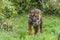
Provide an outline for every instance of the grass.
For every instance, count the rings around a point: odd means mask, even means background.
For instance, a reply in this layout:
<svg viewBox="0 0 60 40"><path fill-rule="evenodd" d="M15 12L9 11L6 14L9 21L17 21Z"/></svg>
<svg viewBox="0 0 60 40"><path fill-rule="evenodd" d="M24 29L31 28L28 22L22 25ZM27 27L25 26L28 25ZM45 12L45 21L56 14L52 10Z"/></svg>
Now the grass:
<svg viewBox="0 0 60 40"><path fill-rule="evenodd" d="M23 16L18 17L20 18L16 18L13 20L14 26L14 31L13 32L9 31L8 32L6 31L0 31L0 40L57 40L57 32L59 31L60 27L60 18L55 16L51 16L47 15L49 16L44 16L43 19L43 28L44 32L42 34L38 32L38 34L34 36L35 35L28 35L28 26L27 15L23 15Z"/></svg>

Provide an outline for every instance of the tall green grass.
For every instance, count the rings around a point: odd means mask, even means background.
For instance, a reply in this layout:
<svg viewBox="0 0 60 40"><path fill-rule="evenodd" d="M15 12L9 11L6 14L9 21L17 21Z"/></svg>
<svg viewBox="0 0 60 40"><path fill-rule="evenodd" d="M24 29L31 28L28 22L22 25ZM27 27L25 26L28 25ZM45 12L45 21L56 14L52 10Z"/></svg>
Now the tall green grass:
<svg viewBox="0 0 60 40"><path fill-rule="evenodd" d="M38 34L34 36L35 35L29 35L28 32L29 32L28 29L28 23L27 19L28 19L27 15L23 15L23 16L18 17L13 20L14 25L13 29L14 27L13 31L0 31L0 40L57 40L57 32L59 31L60 27L60 18L55 16L51 16L47 15L49 16L44 16L43 19L43 33L38 32Z"/></svg>

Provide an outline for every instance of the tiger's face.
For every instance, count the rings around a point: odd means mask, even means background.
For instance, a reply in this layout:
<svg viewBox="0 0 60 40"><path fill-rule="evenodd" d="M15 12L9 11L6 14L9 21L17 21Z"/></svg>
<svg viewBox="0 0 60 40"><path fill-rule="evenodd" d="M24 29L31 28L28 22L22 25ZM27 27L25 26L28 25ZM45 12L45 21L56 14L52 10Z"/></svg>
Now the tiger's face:
<svg viewBox="0 0 60 40"><path fill-rule="evenodd" d="M30 15L34 20L39 16L39 11L33 10L31 10Z"/></svg>
<svg viewBox="0 0 60 40"><path fill-rule="evenodd" d="M39 15L40 15L38 10L31 10L29 17L29 20L31 24L32 22L33 26L36 26L38 23L40 19L39 20Z"/></svg>

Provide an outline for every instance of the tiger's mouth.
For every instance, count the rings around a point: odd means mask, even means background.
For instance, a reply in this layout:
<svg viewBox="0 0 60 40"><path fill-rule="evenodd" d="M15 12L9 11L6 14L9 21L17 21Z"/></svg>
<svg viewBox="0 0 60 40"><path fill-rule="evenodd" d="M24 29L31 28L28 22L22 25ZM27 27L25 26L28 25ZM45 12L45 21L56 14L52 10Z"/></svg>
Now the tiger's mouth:
<svg viewBox="0 0 60 40"><path fill-rule="evenodd" d="M36 27L38 23L38 21L34 21L36 22L33 22L33 27Z"/></svg>

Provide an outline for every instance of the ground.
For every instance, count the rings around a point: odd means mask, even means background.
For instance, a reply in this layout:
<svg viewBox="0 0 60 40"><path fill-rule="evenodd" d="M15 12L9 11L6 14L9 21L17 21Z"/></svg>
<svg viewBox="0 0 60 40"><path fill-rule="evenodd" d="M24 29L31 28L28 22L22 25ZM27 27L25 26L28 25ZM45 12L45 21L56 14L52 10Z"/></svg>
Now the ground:
<svg viewBox="0 0 60 40"><path fill-rule="evenodd" d="M38 34L34 36L35 35L28 35L28 24L27 17L28 19L27 15L23 15L23 16L18 17L13 20L14 26L13 28L15 29L12 31L0 31L0 40L57 40L58 30L59 32L60 26L60 18L56 16L46 15L48 16L43 16L43 30L44 32L42 34L38 32Z"/></svg>

